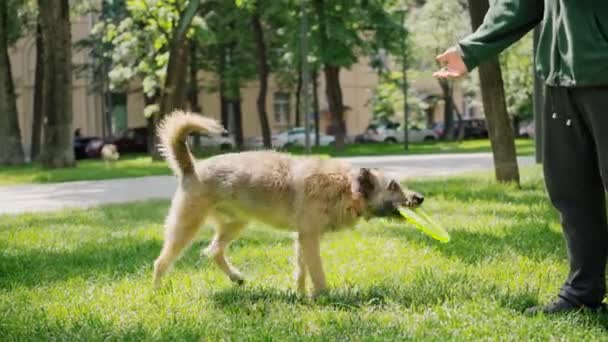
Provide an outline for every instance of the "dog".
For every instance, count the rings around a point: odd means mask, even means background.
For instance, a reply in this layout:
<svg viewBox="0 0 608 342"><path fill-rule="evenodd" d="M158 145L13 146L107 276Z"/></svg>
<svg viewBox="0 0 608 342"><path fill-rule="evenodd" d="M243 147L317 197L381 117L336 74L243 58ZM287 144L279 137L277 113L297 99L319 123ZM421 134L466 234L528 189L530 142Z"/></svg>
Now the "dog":
<svg viewBox="0 0 608 342"><path fill-rule="evenodd" d="M120 157L120 155L116 146L117 145L111 144L105 144L102 148L100 154L102 159L104 160L106 168L108 168L114 164Z"/></svg>
<svg viewBox="0 0 608 342"><path fill-rule="evenodd" d="M354 168L345 162L314 157L296 157L273 151L254 151L219 155L203 160L195 161L186 143L186 138L191 131L218 135L226 130L214 120L190 113L176 111L168 116L159 126L158 131L162 153L179 181L165 223L165 234L163 246L159 256L154 263L153 284L158 288L161 284L161 279L181 253L193 240L201 225L207 218L213 218L217 222L213 239L204 251L234 283L242 284L244 279L240 272L226 259L225 252L229 244L245 229L248 222L255 220L283 230L295 232L295 249L296 255L295 276L297 291L306 294L306 277L309 273L313 286L313 297L326 291L326 281L320 254L320 240L324 233L352 228L359 219L399 216L397 208L401 206L416 207L423 203L423 196L415 192L403 189L397 181L386 176L378 169Z"/></svg>

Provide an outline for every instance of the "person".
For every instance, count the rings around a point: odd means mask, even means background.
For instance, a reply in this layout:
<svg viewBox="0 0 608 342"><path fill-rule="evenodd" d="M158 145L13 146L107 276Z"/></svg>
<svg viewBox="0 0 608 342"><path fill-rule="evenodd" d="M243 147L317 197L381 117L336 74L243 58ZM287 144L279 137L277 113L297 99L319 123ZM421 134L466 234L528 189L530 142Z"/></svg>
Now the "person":
<svg viewBox="0 0 608 342"><path fill-rule="evenodd" d="M606 291L605 273L608 251L608 231L605 192L608 182L608 1L520 0L496 0L490 8L480 28L437 57L443 68L432 75L442 78L459 78L512 44L540 23L540 31L535 64L536 71L545 83L546 97L544 109L543 142L543 167L546 185L551 202L559 212L567 248L570 268L567 278L555 300L548 304L528 308L525 313L532 314L543 313L548 314L587 310L592 311L607 310L603 301Z"/></svg>

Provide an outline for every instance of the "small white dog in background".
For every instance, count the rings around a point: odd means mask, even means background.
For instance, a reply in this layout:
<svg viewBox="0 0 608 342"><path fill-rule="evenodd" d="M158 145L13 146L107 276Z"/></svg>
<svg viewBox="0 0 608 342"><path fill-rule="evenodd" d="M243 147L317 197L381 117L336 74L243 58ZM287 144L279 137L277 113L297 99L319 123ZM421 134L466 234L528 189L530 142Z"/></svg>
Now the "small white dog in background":
<svg viewBox="0 0 608 342"><path fill-rule="evenodd" d="M111 144L106 144L102 147L101 152L101 157L104 161L107 169L109 167L119 159L120 155L116 146L117 145Z"/></svg>

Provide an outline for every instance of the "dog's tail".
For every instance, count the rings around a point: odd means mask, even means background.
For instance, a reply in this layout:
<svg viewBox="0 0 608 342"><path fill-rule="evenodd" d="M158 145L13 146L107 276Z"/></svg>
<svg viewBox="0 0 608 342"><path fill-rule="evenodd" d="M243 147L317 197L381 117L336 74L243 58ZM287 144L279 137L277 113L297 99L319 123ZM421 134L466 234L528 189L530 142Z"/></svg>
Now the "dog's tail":
<svg viewBox="0 0 608 342"><path fill-rule="evenodd" d="M162 154L175 174L181 176L193 173L194 171L193 157L186 143L186 138L189 133L195 132L219 134L226 130L215 120L196 114L180 111L176 111L165 117L158 127L157 132L160 142L160 150Z"/></svg>

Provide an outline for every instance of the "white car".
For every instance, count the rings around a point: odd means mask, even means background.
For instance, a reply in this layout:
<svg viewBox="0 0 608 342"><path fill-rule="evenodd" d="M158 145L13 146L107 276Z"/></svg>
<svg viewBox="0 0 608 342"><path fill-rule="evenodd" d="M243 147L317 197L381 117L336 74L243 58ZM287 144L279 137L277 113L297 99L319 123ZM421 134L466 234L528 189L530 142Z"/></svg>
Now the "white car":
<svg viewBox="0 0 608 342"><path fill-rule="evenodd" d="M302 147L305 146L305 128L301 127L296 127L286 131L276 134L271 137L273 148L285 148L293 146L298 146ZM332 136L323 134L320 134L319 140L320 146L325 146L332 145L336 139ZM263 145L262 137L248 138L247 145L252 148L261 148ZM309 136L311 145L314 145L316 136L313 130L311 131Z"/></svg>
<svg viewBox="0 0 608 342"><path fill-rule="evenodd" d="M273 139L273 146L284 148L292 146L305 146L306 138L305 128L301 127L296 127L286 131L285 131L274 136L277 139ZM320 134L319 141L320 146L326 146L331 145L335 142L335 138L333 136L322 134ZM316 137L316 135L312 129L309 135L311 145L314 145Z"/></svg>
<svg viewBox="0 0 608 342"><path fill-rule="evenodd" d="M220 135L214 135L200 134L200 143L202 147L218 148L223 151L233 149L236 145L235 140L233 136L227 133L223 133ZM189 142L191 145L195 144L195 137L191 135L189 138Z"/></svg>
<svg viewBox="0 0 608 342"><path fill-rule="evenodd" d="M368 126L364 134L360 135L356 140L360 142L373 142L396 143L404 143L404 132L400 123L395 123L389 122L387 123L381 123L377 124L373 123ZM415 127L413 127L408 130L408 142L414 142L433 141L438 139L437 133L431 129L422 129Z"/></svg>
<svg viewBox="0 0 608 342"><path fill-rule="evenodd" d="M524 124L521 125L519 131L519 135L522 137L526 137L534 139L535 137L535 123L536 122L532 121L531 122Z"/></svg>

